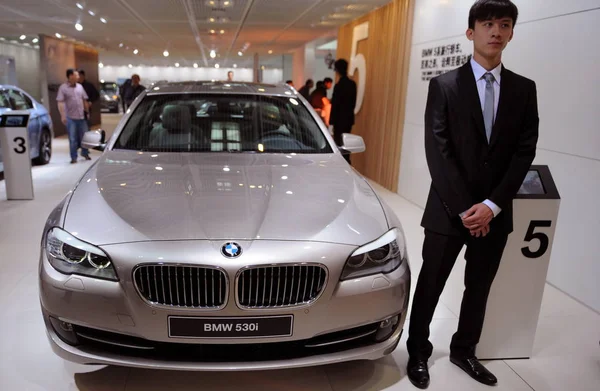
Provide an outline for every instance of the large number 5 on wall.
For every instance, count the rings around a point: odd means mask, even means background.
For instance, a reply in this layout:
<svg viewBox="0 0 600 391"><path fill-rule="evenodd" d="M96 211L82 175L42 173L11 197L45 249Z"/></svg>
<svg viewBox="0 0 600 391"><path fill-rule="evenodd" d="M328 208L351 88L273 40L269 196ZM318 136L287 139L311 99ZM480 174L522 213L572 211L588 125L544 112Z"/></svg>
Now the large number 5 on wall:
<svg viewBox="0 0 600 391"><path fill-rule="evenodd" d="M360 111L365 93L366 73L366 60L363 54L356 54L357 50L358 42L368 38L369 34L369 23L366 22L354 27L352 42L352 50L349 67L349 76L354 76L355 71L359 70L359 80L357 90L357 99L354 113L356 114Z"/></svg>

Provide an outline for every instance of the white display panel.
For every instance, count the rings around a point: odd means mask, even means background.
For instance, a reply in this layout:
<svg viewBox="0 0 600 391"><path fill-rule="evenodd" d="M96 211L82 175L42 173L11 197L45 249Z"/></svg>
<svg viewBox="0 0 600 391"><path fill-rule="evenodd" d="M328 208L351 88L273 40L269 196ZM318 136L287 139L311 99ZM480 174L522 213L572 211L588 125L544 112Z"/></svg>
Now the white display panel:
<svg viewBox="0 0 600 391"><path fill-rule="evenodd" d="M29 114L16 111L12 111L11 113L0 116L0 146L2 149L2 154L7 200L30 200L34 198L32 180L30 155L27 124L29 120Z"/></svg>

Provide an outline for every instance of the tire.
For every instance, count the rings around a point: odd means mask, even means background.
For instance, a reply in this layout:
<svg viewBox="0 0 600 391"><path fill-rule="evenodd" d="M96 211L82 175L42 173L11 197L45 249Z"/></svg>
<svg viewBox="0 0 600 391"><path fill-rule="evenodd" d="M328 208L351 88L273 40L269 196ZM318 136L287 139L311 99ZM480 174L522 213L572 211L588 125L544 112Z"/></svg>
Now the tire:
<svg viewBox="0 0 600 391"><path fill-rule="evenodd" d="M47 129L43 129L40 137L39 148L39 154L37 158L33 159L34 164L39 165L45 165L49 163L51 158L52 152L52 139L50 131Z"/></svg>

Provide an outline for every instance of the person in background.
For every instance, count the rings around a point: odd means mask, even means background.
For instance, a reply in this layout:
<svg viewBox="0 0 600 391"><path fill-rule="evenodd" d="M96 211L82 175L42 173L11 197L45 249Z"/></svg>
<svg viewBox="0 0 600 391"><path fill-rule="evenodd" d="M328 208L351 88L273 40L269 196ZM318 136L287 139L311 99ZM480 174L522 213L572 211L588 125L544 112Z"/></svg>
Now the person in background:
<svg viewBox="0 0 600 391"><path fill-rule="evenodd" d="M90 123L92 104L96 102L100 98L100 94L96 88L93 84L86 80L86 75L84 70L80 69L78 72L79 76L79 82L83 87L88 97L88 112L85 113L85 118L89 127Z"/></svg>
<svg viewBox="0 0 600 391"><path fill-rule="evenodd" d="M334 67L336 73L338 77L338 81L334 88L331 105L330 125L333 125L334 140L338 146L343 146L343 133L351 133L355 120L354 113L357 97L357 88L356 83L347 76L348 63L345 59L340 59L335 62ZM344 154L344 158L350 163L350 158L349 154Z"/></svg>
<svg viewBox="0 0 600 391"><path fill-rule="evenodd" d="M124 96L125 103L127 108L131 107L130 106L141 93L145 90L144 86L140 84L140 76L134 73L131 78L131 84L125 89Z"/></svg>
<svg viewBox="0 0 600 391"><path fill-rule="evenodd" d="M232 82L234 77L234 73L233 71L229 71L227 74L227 80L228 82Z"/></svg>
<svg viewBox="0 0 600 391"><path fill-rule="evenodd" d="M292 80L288 80L287 79L286 84L292 87L294 87L294 84Z"/></svg>
<svg viewBox="0 0 600 391"><path fill-rule="evenodd" d="M422 251L423 262L413 298L407 347L409 355L406 374L417 388L426 389L430 382L427 360L432 356L433 346L429 339L432 318L445 284L462 249L466 244L464 289L457 330L450 343L450 361L480 383L490 386L497 385L497 379L476 357L476 348L481 336L489 293L500 264L508 236L513 230L513 216L512 203L536 155L539 122L535 82L506 69L502 62L502 53L513 37L519 9L510 0L478 0L470 9L466 36L473 44L473 57L465 65L430 80L425 113L425 154L431 178L431 186L421 223L426 233Z"/></svg>
<svg viewBox="0 0 600 391"><path fill-rule="evenodd" d="M327 96L327 90L324 81L318 81L315 89L310 95L310 99L309 101L311 105L320 116L323 121L328 128L329 126L329 121L331 104Z"/></svg>
<svg viewBox="0 0 600 391"><path fill-rule="evenodd" d="M328 91L332 88L333 84L333 80L330 78L328 77L323 80L323 81L325 89L326 96L328 95Z"/></svg>
<svg viewBox="0 0 600 391"><path fill-rule="evenodd" d="M124 83L119 86L119 96L123 110L124 113L126 110L126 103L124 98L125 94L125 93L131 84L131 79L127 79Z"/></svg>
<svg viewBox="0 0 600 391"><path fill-rule="evenodd" d="M313 87L314 86L314 82L312 79L308 79L303 87L302 86L298 92L307 100L310 101L310 91Z"/></svg>
<svg viewBox="0 0 600 391"><path fill-rule="evenodd" d="M81 142L84 134L88 129L88 125L84 115L88 110L88 102L89 98L82 85L78 83L79 77L78 72L73 69L66 70L67 82L63 83L59 88L57 96L58 107L61 117L62 123L66 125L69 138L71 164L76 163L78 150L81 146ZM88 149L81 148L81 155L87 160L91 160Z"/></svg>

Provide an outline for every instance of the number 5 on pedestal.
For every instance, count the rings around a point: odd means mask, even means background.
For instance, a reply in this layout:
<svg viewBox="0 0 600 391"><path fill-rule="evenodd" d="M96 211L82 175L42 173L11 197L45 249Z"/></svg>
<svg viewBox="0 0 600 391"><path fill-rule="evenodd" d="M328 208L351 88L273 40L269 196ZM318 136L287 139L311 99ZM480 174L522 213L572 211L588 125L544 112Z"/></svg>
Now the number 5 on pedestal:
<svg viewBox="0 0 600 391"><path fill-rule="evenodd" d="M352 49L349 67L349 76L354 76L355 71L359 70L359 80L357 90L357 99L354 113L357 114L361 109L365 91L366 75L366 60L363 54L356 54L359 41L367 39L369 35L369 22L365 22L355 27L353 31Z"/></svg>

